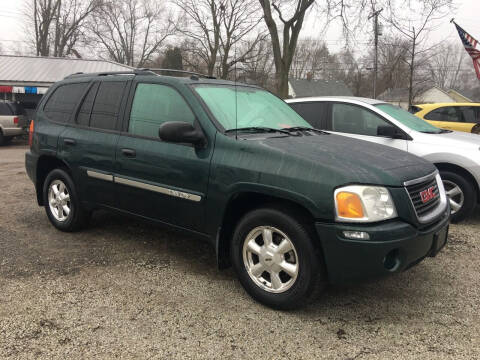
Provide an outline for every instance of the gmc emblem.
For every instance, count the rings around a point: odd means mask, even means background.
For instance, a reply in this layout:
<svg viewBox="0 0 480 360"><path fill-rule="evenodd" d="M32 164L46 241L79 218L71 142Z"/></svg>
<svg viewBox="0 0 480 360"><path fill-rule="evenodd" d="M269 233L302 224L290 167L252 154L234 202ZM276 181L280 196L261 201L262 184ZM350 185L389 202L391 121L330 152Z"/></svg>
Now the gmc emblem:
<svg viewBox="0 0 480 360"><path fill-rule="evenodd" d="M422 202L425 203L431 200L436 197L436 194L434 192L434 187L432 186L427 189L422 191L419 193L421 198Z"/></svg>

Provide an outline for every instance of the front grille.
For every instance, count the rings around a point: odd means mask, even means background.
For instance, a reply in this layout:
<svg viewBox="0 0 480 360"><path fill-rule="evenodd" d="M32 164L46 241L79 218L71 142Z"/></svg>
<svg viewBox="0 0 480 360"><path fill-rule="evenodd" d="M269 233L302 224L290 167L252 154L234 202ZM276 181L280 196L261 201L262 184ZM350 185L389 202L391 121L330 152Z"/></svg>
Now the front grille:
<svg viewBox="0 0 480 360"><path fill-rule="evenodd" d="M406 186L407 191L409 195L416 212L418 218L422 218L426 216L436 209L440 202L441 201L437 182L435 176L433 176L424 181L414 184ZM427 191L431 188L433 188L432 192L434 196L423 202L421 194L423 191Z"/></svg>

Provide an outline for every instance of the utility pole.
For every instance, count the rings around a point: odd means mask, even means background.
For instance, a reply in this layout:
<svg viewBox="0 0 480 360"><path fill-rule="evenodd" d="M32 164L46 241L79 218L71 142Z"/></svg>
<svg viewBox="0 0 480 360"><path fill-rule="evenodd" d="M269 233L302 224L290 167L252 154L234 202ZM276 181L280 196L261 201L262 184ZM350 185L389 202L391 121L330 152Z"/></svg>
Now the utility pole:
<svg viewBox="0 0 480 360"><path fill-rule="evenodd" d="M379 31L378 16L383 10L383 8L381 9L373 12L368 18L369 19L374 18L374 43L375 47L374 58L374 68L373 89L373 98L377 98L375 97L377 96L376 91L377 75L378 71L378 41Z"/></svg>

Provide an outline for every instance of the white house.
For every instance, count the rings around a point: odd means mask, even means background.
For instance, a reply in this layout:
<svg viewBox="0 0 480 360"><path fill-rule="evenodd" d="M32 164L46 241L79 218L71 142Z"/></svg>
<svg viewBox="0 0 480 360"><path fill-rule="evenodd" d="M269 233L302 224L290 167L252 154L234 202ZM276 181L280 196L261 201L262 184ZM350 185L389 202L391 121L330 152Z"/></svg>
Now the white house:
<svg viewBox="0 0 480 360"><path fill-rule="evenodd" d="M416 95L413 102L417 104L428 103L453 102L457 102L457 99L451 94L436 86L433 86ZM397 88L395 89L388 89L384 92L378 96L378 99L388 102L401 107L408 110L408 88Z"/></svg>

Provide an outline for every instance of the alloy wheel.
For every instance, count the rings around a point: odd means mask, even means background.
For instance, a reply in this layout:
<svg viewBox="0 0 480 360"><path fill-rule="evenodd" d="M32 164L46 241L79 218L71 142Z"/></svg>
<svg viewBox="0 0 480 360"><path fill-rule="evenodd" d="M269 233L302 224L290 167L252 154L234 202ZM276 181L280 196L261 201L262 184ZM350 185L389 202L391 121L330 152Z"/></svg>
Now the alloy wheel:
<svg viewBox="0 0 480 360"><path fill-rule="evenodd" d="M299 267L298 256L294 245L287 235L275 227L267 226L259 226L250 231L244 240L243 251L243 257L244 265L250 277L257 286L268 292L275 293L281 293L287 291L296 281L299 271Z"/></svg>
<svg viewBox="0 0 480 360"><path fill-rule="evenodd" d="M69 217L71 213L70 195L66 186L64 182L57 179L52 182L49 187L48 192L48 199L50 211L56 220L62 222L66 221Z"/></svg>
<svg viewBox="0 0 480 360"><path fill-rule="evenodd" d="M447 195L449 199L451 210L451 214L455 214L456 213L461 209L464 203L464 194L461 188L455 183L449 180L443 180L444 187Z"/></svg>

